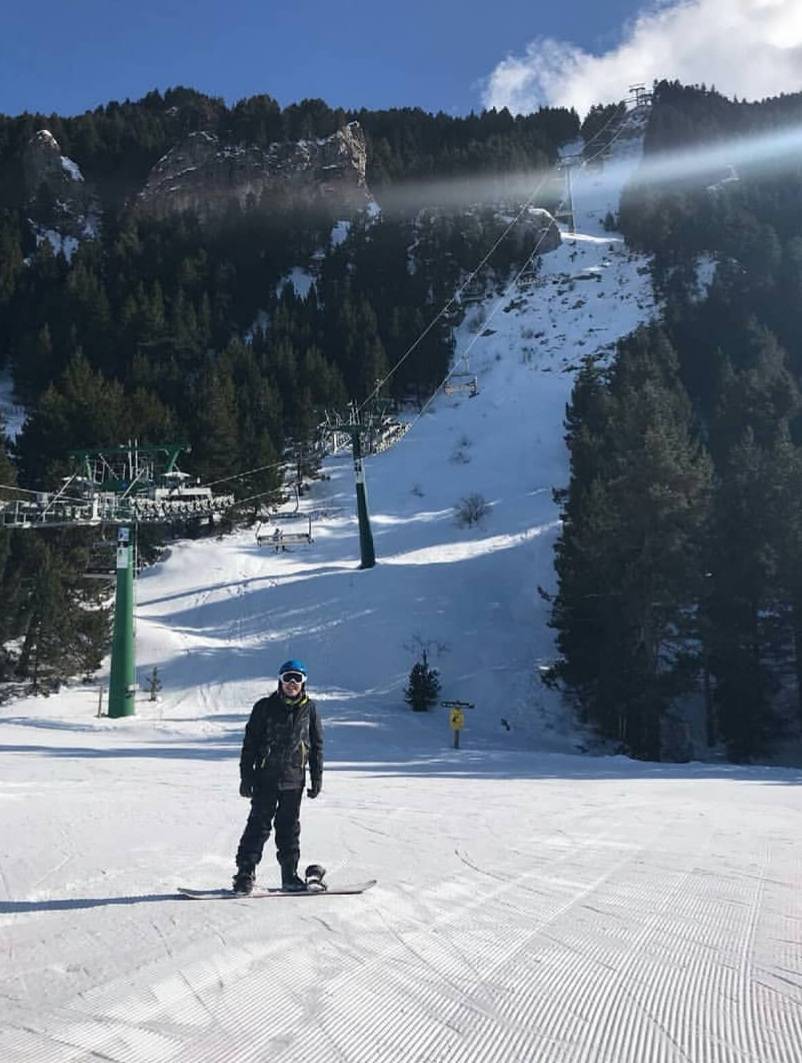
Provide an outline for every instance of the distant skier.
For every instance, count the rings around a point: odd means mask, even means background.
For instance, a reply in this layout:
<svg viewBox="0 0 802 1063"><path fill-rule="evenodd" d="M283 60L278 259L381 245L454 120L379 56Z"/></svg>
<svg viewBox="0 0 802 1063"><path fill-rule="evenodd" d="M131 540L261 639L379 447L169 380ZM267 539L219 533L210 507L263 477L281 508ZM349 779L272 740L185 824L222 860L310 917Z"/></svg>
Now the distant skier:
<svg viewBox="0 0 802 1063"><path fill-rule="evenodd" d="M232 884L236 892L249 893L253 890L256 868L261 859L264 845L274 827L278 861L281 869L282 890L305 890L305 883L298 875L300 827L300 807L306 779L306 765L308 761L310 772L309 798L316 798L322 789L323 745L322 725L314 702L308 697L306 689L307 673L303 663L290 659L279 668L278 690L255 703L246 727L240 762L240 796L252 799L251 811L236 854L237 871Z"/></svg>

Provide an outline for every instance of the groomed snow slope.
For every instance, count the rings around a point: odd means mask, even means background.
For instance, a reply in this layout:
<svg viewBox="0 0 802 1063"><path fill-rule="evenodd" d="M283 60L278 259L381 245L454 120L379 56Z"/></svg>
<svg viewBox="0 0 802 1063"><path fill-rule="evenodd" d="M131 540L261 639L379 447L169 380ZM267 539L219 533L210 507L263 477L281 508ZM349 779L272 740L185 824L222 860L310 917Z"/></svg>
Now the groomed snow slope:
<svg viewBox="0 0 802 1063"><path fill-rule="evenodd" d="M644 265L600 228L639 152L626 143L604 174L577 175L578 237L544 258L539 287L483 305L483 333L471 352L480 396L438 400L397 447L367 462L368 487L379 566L359 572L352 472L347 458L334 458L306 504L320 512L313 546L278 555L257 547L249 534L178 546L138 582L138 661L142 680L156 663L164 685L160 702L139 701L135 719L95 720L96 689L77 686L51 699L27 699L3 707L0 752L0 1059L12 1061L405 1061L790 1061L802 1042L800 774L783 769L643 765L620 758L576 756L580 736L536 683L536 665L552 655L552 643L537 585L553 587L551 559L558 515L550 494L568 475L561 426L575 364L647 318L653 307ZM327 762L323 796L303 808L302 857L327 864L332 882L379 877L378 887L361 897L191 902L176 898L177 885L213 886L226 882L248 805L237 796L237 757L247 711L285 656L305 658L326 726ZM460 751L450 750L445 710L412 715L400 699L417 640L430 643L445 696L474 701ZM470 491L483 494L493 508L477 528L457 528L451 507ZM458 339L460 354L475 335L474 307ZM260 881L269 883L278 874L269 842Z"/></svg>

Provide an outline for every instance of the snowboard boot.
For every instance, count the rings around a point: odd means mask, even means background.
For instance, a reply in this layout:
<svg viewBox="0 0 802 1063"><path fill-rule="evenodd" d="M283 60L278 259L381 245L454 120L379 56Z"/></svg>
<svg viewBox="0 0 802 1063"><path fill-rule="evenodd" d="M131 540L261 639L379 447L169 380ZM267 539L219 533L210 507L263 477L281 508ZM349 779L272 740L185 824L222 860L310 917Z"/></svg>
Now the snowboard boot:
<svg viewBox="0 0 802 1063"><path fill-rule="evenodd" d="M295 860L281 861L281 887L283 891L292 892L306 891L306 883L297 875L297 857Z"/></svg>
<svg viewBox="0 0 802 1063"><path fill-rule="evenodd" d="M323 891L327 889L327 885L324 881L326 870L320 864L309 864L305 870L305 876L307 889L315 891Z"/></svg>
<svg viewBox="0 0 802 1063"><path fill-rule="evenodd" d="M251 894L254 888L255 880L255 873L252 869L244 867L239 867L233 879L232 887L235 893L246 895Z"/></svg>

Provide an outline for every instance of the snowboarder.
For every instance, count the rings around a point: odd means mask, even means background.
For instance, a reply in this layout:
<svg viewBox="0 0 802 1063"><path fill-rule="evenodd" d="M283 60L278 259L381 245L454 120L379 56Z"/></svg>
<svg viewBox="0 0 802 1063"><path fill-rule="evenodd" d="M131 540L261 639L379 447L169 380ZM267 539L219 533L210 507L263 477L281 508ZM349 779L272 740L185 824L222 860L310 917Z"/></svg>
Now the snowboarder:
<svg viewBox="0 0 802 1063"><path fill-rule="evenodd" d="M308 761L310 772L309 798L316 798L322 789L323 741L321 722L314 702L308 697L306 688L307 670L299 660L288 660L279 669L277 690L254 704L245 732L240 761L240 795L251 800L251 809L236 855L237 870L233 882L234 891L249 894L254 888L256 867L261 859L264 845L274 828L278 860L281 870L282 889L292 891L305 890L306 884L298 875L300 827L300 807L306 779L306 766Z"/></svg>

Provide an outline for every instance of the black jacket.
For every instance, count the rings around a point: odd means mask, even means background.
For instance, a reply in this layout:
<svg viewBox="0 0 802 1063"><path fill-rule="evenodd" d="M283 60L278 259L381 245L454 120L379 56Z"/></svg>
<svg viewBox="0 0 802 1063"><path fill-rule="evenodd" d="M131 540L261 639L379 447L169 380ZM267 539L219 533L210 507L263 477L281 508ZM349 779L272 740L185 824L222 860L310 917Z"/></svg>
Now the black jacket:
<svg viewBox="0 0 802 1063"><path fill-rule="evenodd" d="M323 737L321 724L314 702L304 694L297 704L285 701L277 691L255 703L246 727L240 761L240 772L242 781L253 785L256 791L268 789L301 789L305 784L305 769L308 762L312 782L321 782L323 767Z"/></svg>

